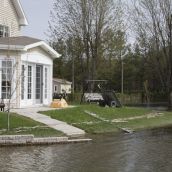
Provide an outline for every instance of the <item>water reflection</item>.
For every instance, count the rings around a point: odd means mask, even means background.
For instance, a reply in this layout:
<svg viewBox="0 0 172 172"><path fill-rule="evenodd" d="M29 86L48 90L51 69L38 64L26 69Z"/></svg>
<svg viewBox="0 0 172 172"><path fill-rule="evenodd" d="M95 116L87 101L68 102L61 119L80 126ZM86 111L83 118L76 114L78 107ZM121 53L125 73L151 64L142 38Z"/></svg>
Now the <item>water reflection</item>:
<svg viewBox="0 0 172 172"><path fill-rule="evenodd" d="M107 135L109 136L94 136L94 141L89 143L80 144L62 145L47 146L35 147L20 147L0 148L0 172L21 172L25 171L30 172L87 172L155 172L171 172L172 166L172 154L171 150L172 146L172 134L171 129L159 129L156 130L141 132L133 134Z"/></svg>

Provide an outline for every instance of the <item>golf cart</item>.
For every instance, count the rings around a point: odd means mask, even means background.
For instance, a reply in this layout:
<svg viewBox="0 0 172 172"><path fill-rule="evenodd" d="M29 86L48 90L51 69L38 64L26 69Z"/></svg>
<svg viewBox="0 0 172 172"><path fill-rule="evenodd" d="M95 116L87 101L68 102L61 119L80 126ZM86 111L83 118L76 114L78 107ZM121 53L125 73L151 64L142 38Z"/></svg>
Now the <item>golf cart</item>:
<svg viewBox="0 0 172 172"><path fill-rule="evenodd" d="M105 89L108 81L106 80L86 80L85 83L82 96L81 97L81 102L79 103L87 102L91 103L92 102L96 102L102 107L108 106L111 107L122 107L122 106L114 91L112 90Z"/></svg>

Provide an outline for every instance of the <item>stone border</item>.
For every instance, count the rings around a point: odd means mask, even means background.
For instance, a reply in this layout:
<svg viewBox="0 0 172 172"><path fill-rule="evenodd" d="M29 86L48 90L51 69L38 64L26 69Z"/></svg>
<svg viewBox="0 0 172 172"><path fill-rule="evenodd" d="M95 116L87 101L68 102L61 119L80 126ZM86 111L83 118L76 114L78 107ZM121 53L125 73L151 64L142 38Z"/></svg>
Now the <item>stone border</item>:
<svg viewBox="0 0 172 172"><path fill-rule="evenodd" d="M70 139L67 137L51 137L39 138L35 138L34 135L1 135L0 138L0 146L24 146L31 145L29 146L36 145L43 145L60 144L64 144L75 143L88 142L93 140L91 139Z"/></svg>

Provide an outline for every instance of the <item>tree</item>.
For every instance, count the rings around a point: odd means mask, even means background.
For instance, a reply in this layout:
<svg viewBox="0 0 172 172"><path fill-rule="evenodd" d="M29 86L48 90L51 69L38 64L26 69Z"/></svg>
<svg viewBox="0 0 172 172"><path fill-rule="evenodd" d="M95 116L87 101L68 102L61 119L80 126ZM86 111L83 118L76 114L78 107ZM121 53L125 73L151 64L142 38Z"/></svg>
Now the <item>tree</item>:
<svg viewBox="0 0 172 172"><path fill-rule="evenodd" d="M4 101L5 98L5 102L4 102L6 106L5 107L7 114L7 129L9 132L10 128L10 116L12 107L14 104L17 105L19 96L22 96L24 90L23 85L23 83L25 79L24 72L25 74L25 69L21 68L20 65L20 59L17 55L15 56L13 55L18 53L17 50L13 52L14 54L12 55L10 50L10 46L9 45L8 48L5 58L1 60L2 65L0 69L1 81L1 97ZM10 38L8 38L9 44L10 45ZM21 86L21 95L19 91Z"/></svg>
<svg viewBox="0 0 172 172"><path fill-rule="evenodd" d="M113 50L108 50L105 46L106 44L110 45L109 41L112 45L112 41L106 39L108 34L119 34L122 29L122 15L121 4L119 0L75 0L56 0L53 9L51 13L51 19L49 23L49 30L50 42L56 42L60 38L65 42L66 46L70 48L67 54L66 58L73 57L78 64L83 68L82 75L83 73L82 80L87 79L95 79L98 77L97 73L99 64L102 60L101 59L108 55ZM115 55L111 53L111 55Z"/></svg>
<svg viewBox="0 0 172 172"><path fill-rule="evenodd" d="M133 1L134 9L134 15L133 17L134 21L134 25L138 40L140 41L140 44L143 49L144 56L149 57L149 61L152 65L152 67L158 76L163 89L165 90L168 96L168 106L171 111L172 109L172 11L172 0L135 0Z"/></svg>
<svg viewBox="0 0 172 172"><path fill-rule="evenodd" d="M10 128L10 116L12 105L17 103L18 94L17 91L19 89L21 81L24 77L22 73L20 75L19 65L19 61L16 57L16 59L9 57L11 56L6 56L2 61L2 65L0 74L2 75L2 84L1 82L2 91L1 93L2 99L5 99L5 104L6 104L5 108L7 113L7 129L9 132Z"/></svg>

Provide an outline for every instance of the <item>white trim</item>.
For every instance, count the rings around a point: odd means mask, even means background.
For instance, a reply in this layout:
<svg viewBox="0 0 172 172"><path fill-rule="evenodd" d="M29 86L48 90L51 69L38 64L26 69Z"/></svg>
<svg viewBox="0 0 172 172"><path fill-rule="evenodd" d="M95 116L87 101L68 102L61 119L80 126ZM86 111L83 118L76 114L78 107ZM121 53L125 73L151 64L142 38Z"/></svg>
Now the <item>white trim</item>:
<svg viewBox="0 0 172 172"><path fill-rule="evenodd" d="M23 51L28 51L30 49L37 47L41 47L49 54L50 54L53 59L58 58L61 56L60 54L56 52L56 51L43 41L39 41L41 42L37 42L26 46L16 45L6 45L0 44L0 49L3 50L11 50L16 51L14 50Z"/></svg>
<svg viewBox="0 0 172 172"><path fill-rule="evenodd" d="M50 55L54 58L59 58L61 55L58 53L56 51L43 41L39 41L41 42L36 42L36 43L25 46L24 50L26 51L32 48L39 47L39 46L43 48L43 49L47 51L48 54L52 54Z"/></svg>
<svg viewBox="0 0 172 172"><path fill-rule="evenodd" d="M14 45L6 45L0 44L0 50L12 50L25 51L24 48L24 46Z"/></svg>
<svg viewBox="0 0 172 172"><path fill-rule="evenodd" d="M24 13L23 9L19 0L11 0L17 13L19 17L19 22L20 26L27 26L28 24L28 22Z"/></svg>

